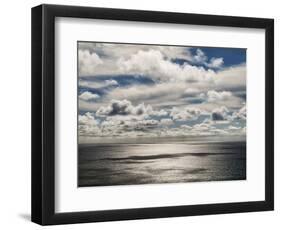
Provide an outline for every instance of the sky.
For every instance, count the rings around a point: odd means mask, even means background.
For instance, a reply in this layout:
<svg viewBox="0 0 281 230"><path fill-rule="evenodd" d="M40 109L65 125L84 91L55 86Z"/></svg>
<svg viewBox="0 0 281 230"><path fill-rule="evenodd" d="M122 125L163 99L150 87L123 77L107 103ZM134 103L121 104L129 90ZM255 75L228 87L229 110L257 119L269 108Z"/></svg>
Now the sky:
<svg viewBox="0 0 281 230"><path fill-rule="evenodd" d="M93 42L78 42L78 130L80 143L90 143L101 138L110 139L148 137L189 137L212 136L246 136L246 49L237 48L198 47L107 43Z"/></svg>

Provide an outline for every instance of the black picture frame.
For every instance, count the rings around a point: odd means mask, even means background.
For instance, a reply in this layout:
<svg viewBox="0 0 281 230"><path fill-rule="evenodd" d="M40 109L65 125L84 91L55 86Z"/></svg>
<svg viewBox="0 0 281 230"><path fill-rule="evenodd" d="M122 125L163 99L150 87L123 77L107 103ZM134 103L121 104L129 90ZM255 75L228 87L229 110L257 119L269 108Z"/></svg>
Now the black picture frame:
<svg viewBox="0 0 281 230"><path fill-rule="evenodd" d="M53 5L40 5L32 8L32 207L31 211L33 222L43 225L65 224L91 222L124 220L150 218L156 218L186 216L259 211L274 210L274 20L270 19L239 17L178 13L102 8ZM265 79L266 105L265 150L265 200L233 203L227 203L147 208L79 212L55 213L55 86L55 21L55 17L63 17L97 19L119 20L145 22L183 24L202 25L265 29Z"/></svg>

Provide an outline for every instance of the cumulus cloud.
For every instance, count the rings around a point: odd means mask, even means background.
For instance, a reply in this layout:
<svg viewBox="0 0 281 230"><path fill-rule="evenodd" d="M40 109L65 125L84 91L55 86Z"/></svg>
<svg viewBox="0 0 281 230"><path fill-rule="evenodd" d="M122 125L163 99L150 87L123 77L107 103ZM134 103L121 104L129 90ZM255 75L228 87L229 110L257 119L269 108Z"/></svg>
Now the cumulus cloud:
<svg viewBox="0 0 281 230"><path fill-rule="evenodd" d="M209 63L206 62L207 57L201 49L197 49L195 57L191 55L188 48L184 47L155 46L151 47L151 46L115 44L97 44L91 49L83 49L79 50L79 69L81 69L80 73L95 75L104 75L113 74L117 75L122 74L138 74L147 75L156 81L164 82L185 81L200 81L204 80L209 81L215 81L220 86L234 87L245 86L245 65L237 69L237 67L226 68L217 73L210 69L206 69L201 66L194 66L186 63L182 65L180 65L171 61L172 58L183 58L182 55L192 62L204 62L203 65L216 68L220 67L223 63L223 58L211 58ZM103 55L102 60L96 53ZM227 77L229 76L237 76L235 77ZM86 47L90 46L88 43ZM239 85L236 84L238 81Z"/></svg>
<svg viewBox="0 0 281 230"><path fill-rule="evenodd" d="M202 64L209 68L211 68L218 69L222 67L224 63L224 61L222 57L217 58L213 57L208 62L208 57L206 55L201 49L197 49L196 51L196 55L192 57L194 58L191 60L195 63L200 64Z"/></svg>
<svg viewBox="0 0 281 230"><path fill-rule="evenodd" d="M152 106L142 103L135 106L131 103L131 101L125 99L123 100L111 100L110 104L107 106L103 106L98 109L96 113L97 116L102 116L100 117L106 116L127 115L132 115L139 116L141 115L146 117L151 115L156 116L164 116L168 114L164 109L162 109L158 111L157 110L153 110Z"/></svg>
<svg viewBox="0 0 281 230"><path fill-rule="evenodd" d="M152 50L160 53L165 60L171 61L178 58L187 60L191 62L193 58L189 47L163 46L140 45L128 44L120 44L90 43L86 42L84 43L80 42L78 45L81 52L82 53L86 52L90 54L94 53L100 57L102 57L102 65L96 65L95 68L88 69L87 75L97 75L120 74L129 74L129 72L124 72L124 62L130 59L140 51L147 52ZM86 74L80 70L80 76Z"/></svg>
<svg viewBox="0 0 281 230"><path fill-rule="evenodd" d="M96 115L101 116L106 116L123 115L127 115L131 114L136 115L140 115L144 113L146 109L146 107L142 104L136 107L134 107L130 101L126 100L112 100L110 104L111 105L105 106L107 107L102 107L97 110Z"/></svg>
<svg viewBox="0 0 281 230"><path fill-rule="evenodd" d="M228 125L227 131L228 131L233 135L245 135L246 133L246 127L240 126L236 126L230 125L229 127Z"/></svg>
<svg viewBox="0 0 281 230"><path fill-rule="evenodd" d="M156 46L156 50L159 50L164 56L166 58L171 60L176 59L183 59L188 61L192 61L192 55L190 51L190 48L186 47L167 46L166 46ZM152 47L148 48L151 49L151 48Z"/></svg>
<svg viewBox="0 0 281 230"><path fill-rule="evenodd" d="M87 43L81 42L77 45L79 45L79 50L88 50L88 51L97 53L110 59L117 59L120 57L128 58L132 55L136 53L140 50L145 50L143 51L151 50L151 49L160 51L167 59L173 59L180 58L188 60L192 60L192 55L189 47L175 46L161 46L153 45L155 46L147 45L137 45L137 46L133 44L121 44L99 43Z"/></svg>
<svg viewBox="0 0 281 230"><path fill-rule="evenodd" d="M206 63L206 66L210 68L215 68L213 69L221 68L223 66L224 62L223 58L211 58L209 63Z"/></svg>
<svg viewBox="0 0 281 230"><path fill-rule="evenodd" d="M206 123L198 123L200 124L195 124L192 129L192 131L197 133L198 131L198 133L203 132L209 131L211 131L209 130L214 128L210 125L212 124Z"/></svg>
<svg viewBox="0 0 281 230"><path fill-rule="evenodd" d="M119 87L114 89L108 94L108 98L127 99L136 103L143 101L152 105L156 106L161 104L166 105L181 104L181 97L196 97L202 101L205 97L207 92L213 90L217 92L229 92L233 94L229 102L233 107L237 107L241 105L241 102L245 100L244 98L234 96L236 91L245 91L246 83L246 77L245 66L236 66L238 67L233 67L222 70L216 73L212 73L202 69L202 75L207 75L204 77L199 75L195 78L199 81L191 82L185 82L176 72L172 77L177 79L174 81L168 77L166 78L168 82L161 82L154 85L147 86L141 85L134 85L131 87ZM230 93L223 93L222 96L223 99L227 97ZM239 79L237 81L233 78ZM161 75L160 79L164 76Z"/></svg>
<svg viewBox="0 0 281 230"><path fill-rule="evenodd" d="M225 89L229 90L236 91L246 90L246 66L245 64L241 64L241 65L231 67L220 70L222 71L217 72L216 77L214 78L217 88Z"/></svg>
<svg viewBox="0 0 281 230"><path fill-rule="evenodd" d="M246 110L246 105L245 105L238 111L233 113L232 118L238 120L246 120L247 115Z"/></svg>
<svg viewBox="0 0 281 230"><path fill-rule="evenodd" d="M120 116L110 117L102 121L97 120L92 113L86 113L83 115L79 115L78 121L79 121L78 127L79 131L79 136L83 138L86 137L112 137L116 136L125 137L129 137L141 135L148 135L159 126L159 121L154 119L146 119L143 117L137 117L139 118L129 116L124 119L124 116Z"/></svg>
<svg viewBox="0 0 281 230"><path fill-rule="evenodd" d="M214 90L212 90L207 92L208 101L210 102L223 101L230 99L232 97L232 93L227 91L224 91L218 92Z"/></svg>
<svg viewBox="0 0 281 230"><path fill-rule="evenodd" d="M88 112L83 115L79 115L78 118L79 125L97 125L98 123L98 122L95 118L93 114L89 112Z"/></svg>
<svg viewBox="0 0 281 230"><path fill-rule="evenodd" d="M100 58L96 53L91 53L87 50L79 50L78 54L79 64L79 75L81 76L86 75L91 75L95 73L95 69L97 66L102 64L103 62Z"/></svg>
<svg viewBox="0 0 281 230"><path fill-rule="evenodd" d="M195 88L187 88L184 92L184 96L190 97L194 97L200 95L201 91L199 89ZM203 97L203 94L202 95Z"/></svg>
<svg viewBox="0 0 281 230"><path fill-rule="evenodd" d="M84 92L83 93L79 95L79 99L86 101L94 100L99 98L101 97L97 94L94 94L90 92L86 91Z"/></svg>
<svg viewBox="0 0 281 230"><path fill-rule="evenodd" d="M150 119L152 120L144 120L132 122L130 122L132 123L128 126L135 130L144 130L156 128L158 126L159 122L158 120L154 120Z"/></svg>
<svg viewBox="0 0 281 230"><path fill-rule="evenodd" d="M186 125L181 125L180 127L172 128L164 132L163 135L172 136L203 136L218 135L220 130L215 128L212 124L201 122L203 123L199 123L192 126Z"/></svg>
<svg viewBox="0 0 281 230"><path fill-rule="evenodd" d="M78 127L79 135L82 136L91 136L100 135L99 122L100 121L96 120L93 114L89 112L88 112L83 115L79 115L78 118Z"/></svg>
<svg viewBox="0 0 281 230"><path fill-rule="evenodd" d="M164 118L166 119L161 119L160 121L160 125L165 126L169 126L174 124L173 120L169 118Z"/></svg>
<svg viewBox="0 0 281 230"><path fill-rule="evenodd" d="M134 103L144 102L147 104L159 106L167 104L168 105L173 105L174 103L178 103L178 100L181 95L178 93L185 90L186 86L183 84L166 82L168 83L164 83L146 86L144 85L134 85L130 87L120 87L115 89L108 93L106 97L110 98L114 98L118 100L128 99Z"/></svg>
<svg viewBox="0 0 281 230"><path fill-rule="evenodd" d="M167 94L167 91L174 89L180 92L185 88L186 90L191 83L198 83L194 86L197 88L211 87L215 90L222 89L232 90L239 89L244 89L246 84L245 76L246 74L245 69L245 65L234 67L226 68L216 72L210 69L206 69L201 66L194 66L187 64L181 65L172 62L168 59L161 49L153 49L147 45L146 49L138 49L134 48L134 52L131 52L125 59L121 54L119 59L115 60L116 69L114 70L114 74L128 74L149 76L153 80L160 84L156 84L155 89L151 87L152 92L149 92L149 89L145 90L138 86L134 88L126 87L127 88L117 87L115 93L113 90L111 94L117 94L117 97L112 96L111 98L124 99L124 95L130 94L128 100L134 100L139 95L141 100L142 98L155 97L154 95ZM99 66L95 70L97 74L100 72L107 74L112 63L109 64L105 66L103 71L98 70ZM197 52L197 56L202 56L202 50ZM175 96L169 95L174 100L176 99ZM93 86L98 87L96 82ZM181 48L179 52L184 52ZM190 92L186 92L187 96ZM165 49L167 53L168 48Z"/></svg>
<svg viewBox="0 0 281 230"><path fill-rule="evenodd" d="M206 62L208 59L204 52L200 49L197 49L196 52L196 54L193 58L196 63L202 63L200 64L206 63Z"/></svg>
<svg viewBox="0 0 281 230"><path fill-rule="evenodd" d="M234 126L230 125L229 127L228 125L228 129L233 131L234 130L235 131L241 129L241 127Z"/></svg>
<svg viewBox="0 0 281 230"><path fill-rule="evenodd" d="M150 76L154 81L159 82L170 82L183 81L190 82L204 80L209 80L214 73L211 69L207 70L202 67L197 66L193 66L187 63L180 65L167 60L164 56L159 50L152 50L145 51L141 50L135 54L131 56L129 60L120 60L119 65L121 69L124 73L137 74L141 73L146 76Z"/></svg>
<svg viewBox="0 0 281 230"><path fill-rule="evenodd" d="M108 86L114 86L118 85L118 82L115 80L111 80L113 79L109 80L105 80L105 85Z"/></svg>
<svg viewBox="0 0 281 230"><path fill-rule="evenodd" d="M163 109L159 110L160 111L156 111L152 109L149 111L149 115L158 116L159 116L159 117L168 115L168 112Z"/></svg>
<svg viewBox="0 0 281 230"><path fill-rule="evenodd" d="M164 136L197 136L195 137L202 136L219 136L224 135L222 136L229 135L245 135L246 131L246 127L241 127L229 126L224 128L224 129L216 127L215 123L209 123L201 122L203 123L199 123L192 126L186 125L182 125L179 127L166 129L161 131L161 135Z"/></svg>
<svg viewBox="0 0 281 230"><path fill-rule="evenodd" d="M80 87L84 87L90 89L101 89L109 87L118 87L119 85L117 81L112 79L107 80L103 81L96 81L83 79L83 77L82 76L79 80L79 85Z"/></svg>
<svg viewBox="0 0 281 230"><path fill-rule="evenodd" d="M222 106L222 107L214 109L211 114L211 117L213 121L223 121L228 119L228 115L229 111L225 106Z"/></svg>
<svg viewBox="0 0 281 230"><path fill-rule="evenodd" d="M115 135L126 137L132 137L132 136L145 134L149 137L152 132L154 132L153 130L157 129L159 122L158 120L150 119L132 119L124 120L120 117L118 118L116 117L112 119L108 119L101 123L102 136L117 136Z"/></svg>
<svg viewBox="0 0 281 230"><path fill-rule="evenodd" d="M199 116L201 114L201 110L200 109L187 107L183 109L181 109L174 107L171 112L170 115L171 116L173 120L179 121L196 120Z"/></svg>
<svg viewBox="0 0 281 230"><path fill-rule="evenodd" d="M191 130L193 128L191 126L187 125L181 125L180 127L186 130Z"/></svg>
<svg viewBox="0 0 281 230"><path fill-rule="evenodd" d="M80 138L89 137L94 137L92 138L101 137L136 137L140 136L144 137L148 137L191 136L199 136L222 135L244 135L246 131L246 128L242 126L237 126L231 125L227 126L223 129L216 127L216 123L210 121L208 122L204 121L200 123L197 123L192 126L184 124L174 128L174 121L169 118L164 118L160 120L152 119L143 117L129 116L119 116L107 117L104 121L96 120L93 113L86 113L83 115L79 115L79 132Z"/></svg>

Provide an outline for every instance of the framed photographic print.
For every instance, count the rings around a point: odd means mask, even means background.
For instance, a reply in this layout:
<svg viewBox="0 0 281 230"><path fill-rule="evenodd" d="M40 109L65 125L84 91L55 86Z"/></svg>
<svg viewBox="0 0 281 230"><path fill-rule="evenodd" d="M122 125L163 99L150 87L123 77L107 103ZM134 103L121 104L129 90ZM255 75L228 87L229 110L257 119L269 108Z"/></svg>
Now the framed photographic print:
<svg viewBox="0 0 281 230"><path fill-rule="evenodd" d="M44 225L154 218L274 210L274 21L270 19L116 9L50 5L40 5L32 9L32 221Z"/></svg>

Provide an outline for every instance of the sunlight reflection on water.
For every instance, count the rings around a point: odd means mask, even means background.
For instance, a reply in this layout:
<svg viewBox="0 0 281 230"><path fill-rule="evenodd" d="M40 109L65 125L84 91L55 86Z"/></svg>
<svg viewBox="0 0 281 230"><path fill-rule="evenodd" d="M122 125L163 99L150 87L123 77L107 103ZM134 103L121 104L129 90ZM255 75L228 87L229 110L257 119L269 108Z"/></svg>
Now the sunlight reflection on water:
<svg viewBox="0 0 281 230"><path fill-rule="evenodd" d="M240 141L233 142L218 142L204 143L196 142L184 143L184 142L156 144L79 144L79 166L78 170L79 186L97 186L114 185L170 183L202 181L239 180L246 179L246 142Z"/></svg>

